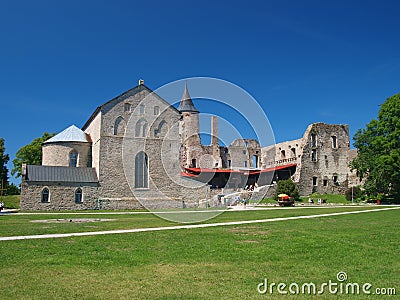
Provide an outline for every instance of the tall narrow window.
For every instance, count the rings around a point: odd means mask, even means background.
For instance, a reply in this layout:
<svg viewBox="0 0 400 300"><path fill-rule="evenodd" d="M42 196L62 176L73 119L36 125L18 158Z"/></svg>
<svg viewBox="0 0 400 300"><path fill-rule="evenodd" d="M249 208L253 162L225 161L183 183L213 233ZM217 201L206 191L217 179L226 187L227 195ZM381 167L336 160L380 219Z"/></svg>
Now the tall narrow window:
<svg viewBox="0 0 400 300"><path fill-rule="evenodd" d="M191 166L192 168L196 168L197 166L196 159L192 159Z"/></svg>
<svg viewBox="0 0 400 300"><path fill-rule="evenodd" d="M247 167L247 161L244 161L244 167Z"/></svg>
<svg viewBox="0 0 400 300"><path fill-rule="evenodd" d="M254 155L253 156L253 166L254 168L258 168L258 156Z"/></svg>
<svg viewBox="0 0 400 300"><path fill-rule="evenodd" d="M317 142L316 139L316 135L317 134L313 133L311 135L311 145L312 147L316 147Z"/></svg>
<svg viewBox="0 0 400 300"><path fill-rule="evenodd" d="M129 103L125 103L124 106L124 111L126 112L130 112L131 110L131 104Z"/></svg>
<svg viewBox="0 0 400 300"><path fill-rule="evenodd" d="M317 177L313 177L313 186L317 186Z"/></svg>
<svg viewBox="0 0 400 300"><path fill-rule="evenodd" d="M149 172L148 163L148 158L146 154L142 151L137 154L135 160L135 188L148 188L148 170Z"/></svg>
<svg viewBox="0 0 400 300"><path fill-rule="evenodd" d="M332 140L332 148L337 148L337 137L335 136L331 136Z"/></svg>
<svg viewBox="0 0 400 300"><path fill-rule="evenodd" d="M142 104L139 106L140 114L144 114L145 110L145 106Z"/></svg>
<svg viewBox="0 0 400 300"><path fill-rule="evenodd" d="M248 142L246 141L244 141L244 147L247 148L248 146Z"/></svg>
<svg viewBox="0 0 400 300"><path fill-rule="evenodd" d="M313 149L312 151L311 158L313 162L316 162L317 160L317 154L316 149Z"/></svg>
<svg viewBox="0 0 400 300"><path fill-rule="evenodd" d="M159 115L160 111L160 110L159 106L154 106L154 115Z"/></svg>
<svg viewBox="0 0 400 300"><path fill-rule="evenodd" d="M281 159L285 159L286 155L285 150L281 150Z"/></svg>
<svg viewBox="0 0 400 300"><path fill-rule="evenodd" d="M82 203L82 190L83 189L80 188L76 189L75 194L75 203L79 204Z"/></svg>
<svg viewBox="0 0 400 300"><path fill-rule="evenodd" d="M291 148L292 153L293 157L296 157L296 148Z"/></svg>
<svg viewBox="0 0 400 300"><path fill-rule="evenodd" d="M228 160L228 167L230 168L232 163L231 160Z"/></svg>
<svg viewBox="0 0 400 300"><path fill-rule="evenodd" d="M41 196L41 201L42 203L46 203L50 202L50 195L49 190L48 188L44 188L42 191Z"/></svg>
<svg viewBox="0 0 400 300"><path fill-rule="evenodd" d="M73 150L72 150L69 155L69 166L71 167L75 167L77 166L78 156L78 155L77 151Z"/></svg>

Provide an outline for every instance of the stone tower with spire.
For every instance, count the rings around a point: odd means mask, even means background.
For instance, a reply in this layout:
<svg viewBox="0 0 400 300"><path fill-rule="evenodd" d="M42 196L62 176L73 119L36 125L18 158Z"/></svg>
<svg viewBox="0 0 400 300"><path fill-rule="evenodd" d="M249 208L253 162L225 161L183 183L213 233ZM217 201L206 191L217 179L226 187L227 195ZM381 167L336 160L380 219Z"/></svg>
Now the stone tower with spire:
<svg viewBox="0 0 400 300"><path fill-rule="evenodd" d="M199 124L199 112L194 105L192 100L189 94L187 84L185 84L183 95L178 108L181 114L181 124L180 122L182 144L181 159L181 163L182 167L199 167L199 159L203 153L203 149L201 144Z"/></svg>

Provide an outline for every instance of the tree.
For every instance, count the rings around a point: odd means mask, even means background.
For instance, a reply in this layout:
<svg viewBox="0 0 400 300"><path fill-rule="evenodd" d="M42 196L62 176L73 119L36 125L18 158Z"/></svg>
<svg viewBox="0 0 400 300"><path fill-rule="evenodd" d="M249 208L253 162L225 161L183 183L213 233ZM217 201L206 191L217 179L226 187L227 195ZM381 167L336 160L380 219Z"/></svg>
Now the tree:
<svg viewBox="0 0 400 300"><path fill-rule="evenodd" d="M9 160L9 155L7 154L5 154L5 142L3 138L0 138L0 188L6 189L5 188L7 187L8 183L8 171L7 164Z"/></svg>
<svg viewBox="0 0 400 300"><path fill-rule="evenodd" d="M350 167L357 172L360 179L365 179L364 188L367 193L371 195L376 195L380 193L395 195L400 193L400 93L387 99L381 106L378 115L378 119L373 120L363 129L358 130L353 138L354 142L354 146L358 149L358 156L350 163Z"/></svg>
<svg viewBox="0 0 400 300"><path fill-rule="evenodd" d="M276 193L275 198L278 199L278 195L281 194L286 194L291 197L295 200L299 200L300 198L299 192L297 187L295 183L290 179L286 180L279 180L277 184Z"/></svg>
<svg viewBox="0 0 400 300"><path fill-rule="evenodd" d="M34 139L30 144L24 146L18 150L16 154L16 158L12 161L14 166L11 172L12 176L20 177L22 170L22 162L31 165L41 165L42 161L42 143L55 135L55 133L49 133L45 132L42 137Z"/></svg>

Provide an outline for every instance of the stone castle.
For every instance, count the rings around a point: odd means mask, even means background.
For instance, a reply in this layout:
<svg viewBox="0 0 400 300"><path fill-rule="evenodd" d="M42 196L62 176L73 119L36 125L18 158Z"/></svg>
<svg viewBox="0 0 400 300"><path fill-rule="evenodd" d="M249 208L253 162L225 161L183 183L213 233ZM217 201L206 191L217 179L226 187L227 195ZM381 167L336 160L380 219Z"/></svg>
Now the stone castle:
<svg viewBox="0 0 400 300"><path fill-rule="evenodd" d="M356 176L350 172L348 164L355 154L350 148L348 125L334 125L319 123L311 124L300 139L263 147L255 139L236 139L228 146L218 144L218 118L213 116L211 120L211 145L202 145L200 136L199 113L192 101L186 85L178 108L174 107L151 90L141 80L138 85L98 107L81 129L71 126L42 144L42 166L22 165L21 210L98 209L174 208L182 207L182 203L188 206L195 206L198 202L216 195L240 190L248 186L273 186L278 180L291 178L296 182L302 195L314 193L344 193L349 186L356 184Z"/></svg>

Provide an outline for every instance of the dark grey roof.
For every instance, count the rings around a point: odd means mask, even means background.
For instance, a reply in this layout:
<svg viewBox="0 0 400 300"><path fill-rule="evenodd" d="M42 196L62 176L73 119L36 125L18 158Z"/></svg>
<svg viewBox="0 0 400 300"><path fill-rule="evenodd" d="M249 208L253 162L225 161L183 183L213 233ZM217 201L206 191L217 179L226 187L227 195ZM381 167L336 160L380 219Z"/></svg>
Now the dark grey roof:
<svg viewBox="0 0 400 300"><path fill-rule="evenodd" d="M45 182L68 182L91 183L97 183L98 181L95 169L94 168L80 167L73 167L51 166L27 165L26 181Z"/></svg>
<svg viewBox="0 0 400 300"><path fill-rule="evenodd" d="M183 95L179 105L178 110L181 112L192 112L197 113L199 112L195 107L190 96L188 91L187 84L185 84L185 87Z"/></svg>

